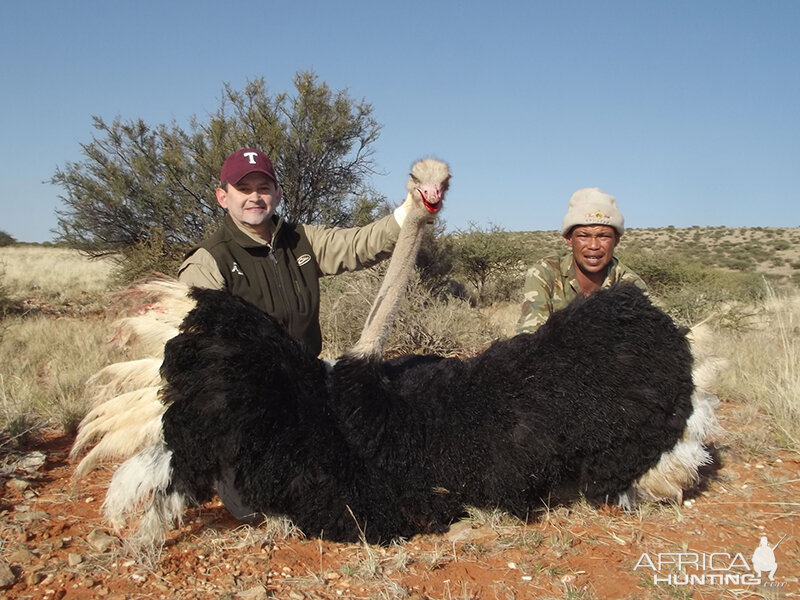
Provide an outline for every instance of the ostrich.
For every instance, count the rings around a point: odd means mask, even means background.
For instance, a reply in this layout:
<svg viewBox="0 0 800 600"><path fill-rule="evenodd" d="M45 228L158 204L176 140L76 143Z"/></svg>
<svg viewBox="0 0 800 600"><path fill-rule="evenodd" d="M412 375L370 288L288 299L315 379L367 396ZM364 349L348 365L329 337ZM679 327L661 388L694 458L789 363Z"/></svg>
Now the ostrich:
<svg viewBox="0 0 800 600"><path fill-rule="evenodd" d="M703 443L715 423L712 403L693 382L691 353L685 333L634 287L621 285L594 293L557 313L537 332L499 341L478 356L468 359L413 355L381 361L383 342L406 281L391 278L396 262L414 260L416 230L426 220L422 201L413 209L422 216L406 221L388 272L358 344L331 366L313 356L272 318L226 292L195 289L189 294L192 307L180 326L180 333L166 342L162 371L160 429L142 438L142 448L116 471L104 503L107 518L119 528L140 515L135 541L156 544L171 524L180 519L186 504L209 500L222 481L249 511L289 516L306 534L336 540L381 542L444 530L470 506L501 508L524 518L547 497L583 495L597 502L614 502L629 507L638 500L679 500L683 489L696 481L697 469L709 459ZM409 194L426 197L422 191L412 169ZM85 439L102 435L103 425Z"/></svg>
<svg viewBox="0 0 800 600"><path fill-rule="evenodd" d="M161 437L161 416L166 408L158 396L163 382L160 371L165 343L178 334L180 324L195 304L188 287L172 278L161 276L136 286L129 294L137 296L143 307L138 314L122 319L114 324L113 342L124 345L135 339L144 358L111 364L92 376L86 384L92 392L90 402L93 407L82 420L69 457L74 461L95 444L78 462L72 478L78 481L101 462L128 458L142 448L156 444ZM412 166L406 185L407 191L406 200L400 208L403 212L403 225L392 258L359 340L350 352L373 356L380 356L400 299L406 288L422 238L422 230L438 213L449 186L450 174L448 164L430 158L416 161Z"/></svg>

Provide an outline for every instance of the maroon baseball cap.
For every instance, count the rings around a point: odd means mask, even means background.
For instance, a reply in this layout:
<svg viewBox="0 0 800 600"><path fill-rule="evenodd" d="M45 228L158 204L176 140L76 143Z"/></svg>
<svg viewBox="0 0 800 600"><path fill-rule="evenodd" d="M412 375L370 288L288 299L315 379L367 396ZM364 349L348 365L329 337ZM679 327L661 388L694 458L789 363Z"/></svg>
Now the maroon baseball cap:
<svg viewBox="0 0 800 600"><path fill-rule="evenodd" d="M246 148L238 150L229 156L225 161L220 172L220 182L224 182L234 184L238 183L243 177L253 172L259 172L264 174L274 181L277 186L277 181L272 163L268 157L259 150L252 148Z"/></svg>

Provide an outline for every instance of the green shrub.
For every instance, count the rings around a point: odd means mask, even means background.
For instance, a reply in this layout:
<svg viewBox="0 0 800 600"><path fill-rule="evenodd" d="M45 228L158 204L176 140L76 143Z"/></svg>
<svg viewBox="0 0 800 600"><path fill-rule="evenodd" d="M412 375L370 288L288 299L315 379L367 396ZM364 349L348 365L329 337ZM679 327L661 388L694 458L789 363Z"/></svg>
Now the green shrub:
<svg viewBox="0 0 800 600"><path fill-rule="evenodd" d="M770 241L771 246L777 251L786 250L791 249L791 243L784 239L776 239Z"/></svg>
<svg viewBox="0 0 800 600"><path fill-rule="evenodd" d="M0 246L7 246L12 245L17 243L17 241L14 237L2 230L0 230Z"/></svg>
<svg viewBox="0 0 800 600"><path fill-rule="evenodd" d="M10 297L4 282L5 274L4 264L0 263L0 321L8 314L15 304ZM0 328L0 339L2 339L2 328Z"/></svg>
<svg viewBox="0 0 800 600"><path fill-rule="evenodd" d="M121 284L126 284L155 273L159 273L171 276L177 276L178 269L189 246L177 246L169 242L161 229L150 230L150 235L148 239L123 249L116 261L117 266L114 272L116 281Z"/></svg>
<svg viewBox="0 0 800 600"><path fill-rule="evenodd" d="M679 322L686 325L692 325L724 309L728 313L732 304L746 305L762 299L765 292L762 278L754 273L729 272L698 262L664 254L637 253L633 254L626 253L620 258L645 281L651 294L666 312Z"/></svg>
<svg viewBox="0 0 800 600"><path fill-rule="evenodd" d="M446 293L452 279L455 260L452 237L443 235L444 225L443 221L437 221L433 229L426 229L424 233L416 261L416 265L419 271L421 284L428 289L432 295L439 296Z"/></svg>
<svg viewBox="0 0 800 600"><path fill-rule="evenodd" d="M524 266L521 262L523 247L517 236L511 234L496 226L491 226L487 229L483 229L472 223L468 230L458 232L452 236L456 271L459 277L469 284L474 292L475 301L479 305L489 305L495 302L509 299L521 288Z"/></svg>

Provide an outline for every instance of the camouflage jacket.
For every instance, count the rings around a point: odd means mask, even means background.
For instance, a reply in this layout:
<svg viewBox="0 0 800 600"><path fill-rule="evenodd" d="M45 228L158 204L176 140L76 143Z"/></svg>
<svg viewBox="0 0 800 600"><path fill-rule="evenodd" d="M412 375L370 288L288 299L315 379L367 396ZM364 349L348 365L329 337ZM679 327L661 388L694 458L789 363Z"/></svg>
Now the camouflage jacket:
<svg viewBox="0 0 800 600"><path fill-rule="evenodd" d="M572 253L561 256L550 256L542 259L531 267L526 274L521 315L517 325L517 332L532 332L539 328L553 312L565 307L575 298L581 294L580 287L574 270ZM636 274L613 257L606 277L601 287L606 288L620 282L629 282L646 291L646 283Z"/></svg>

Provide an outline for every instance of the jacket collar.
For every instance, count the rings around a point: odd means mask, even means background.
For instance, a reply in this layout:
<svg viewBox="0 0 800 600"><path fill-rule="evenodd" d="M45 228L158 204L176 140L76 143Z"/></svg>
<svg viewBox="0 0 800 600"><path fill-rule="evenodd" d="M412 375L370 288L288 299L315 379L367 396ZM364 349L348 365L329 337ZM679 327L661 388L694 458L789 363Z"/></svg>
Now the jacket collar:
<svg viewBox="0 0 800 600"><path fill-rule="evenodd" d="M226 214L222 225L229 231L238 244L245 248L270 247L274 245L280 234L284 221L284 217L275 215L271 217L273 228L272 240L266 240L242 228L232 220L229 214Z"/></svg>
<svg viewBox="0 0 800 600"><path fill-rule="evenodd" d="M573 262L573 256L571 252L562 256L560 263L560 270L572 288L576 293L580 293L580 285L577 280L576 274ZM616 283L617 278L616 269L619 262L616 256L612 256L603 282L600 288L606 288Z"/></svg>

